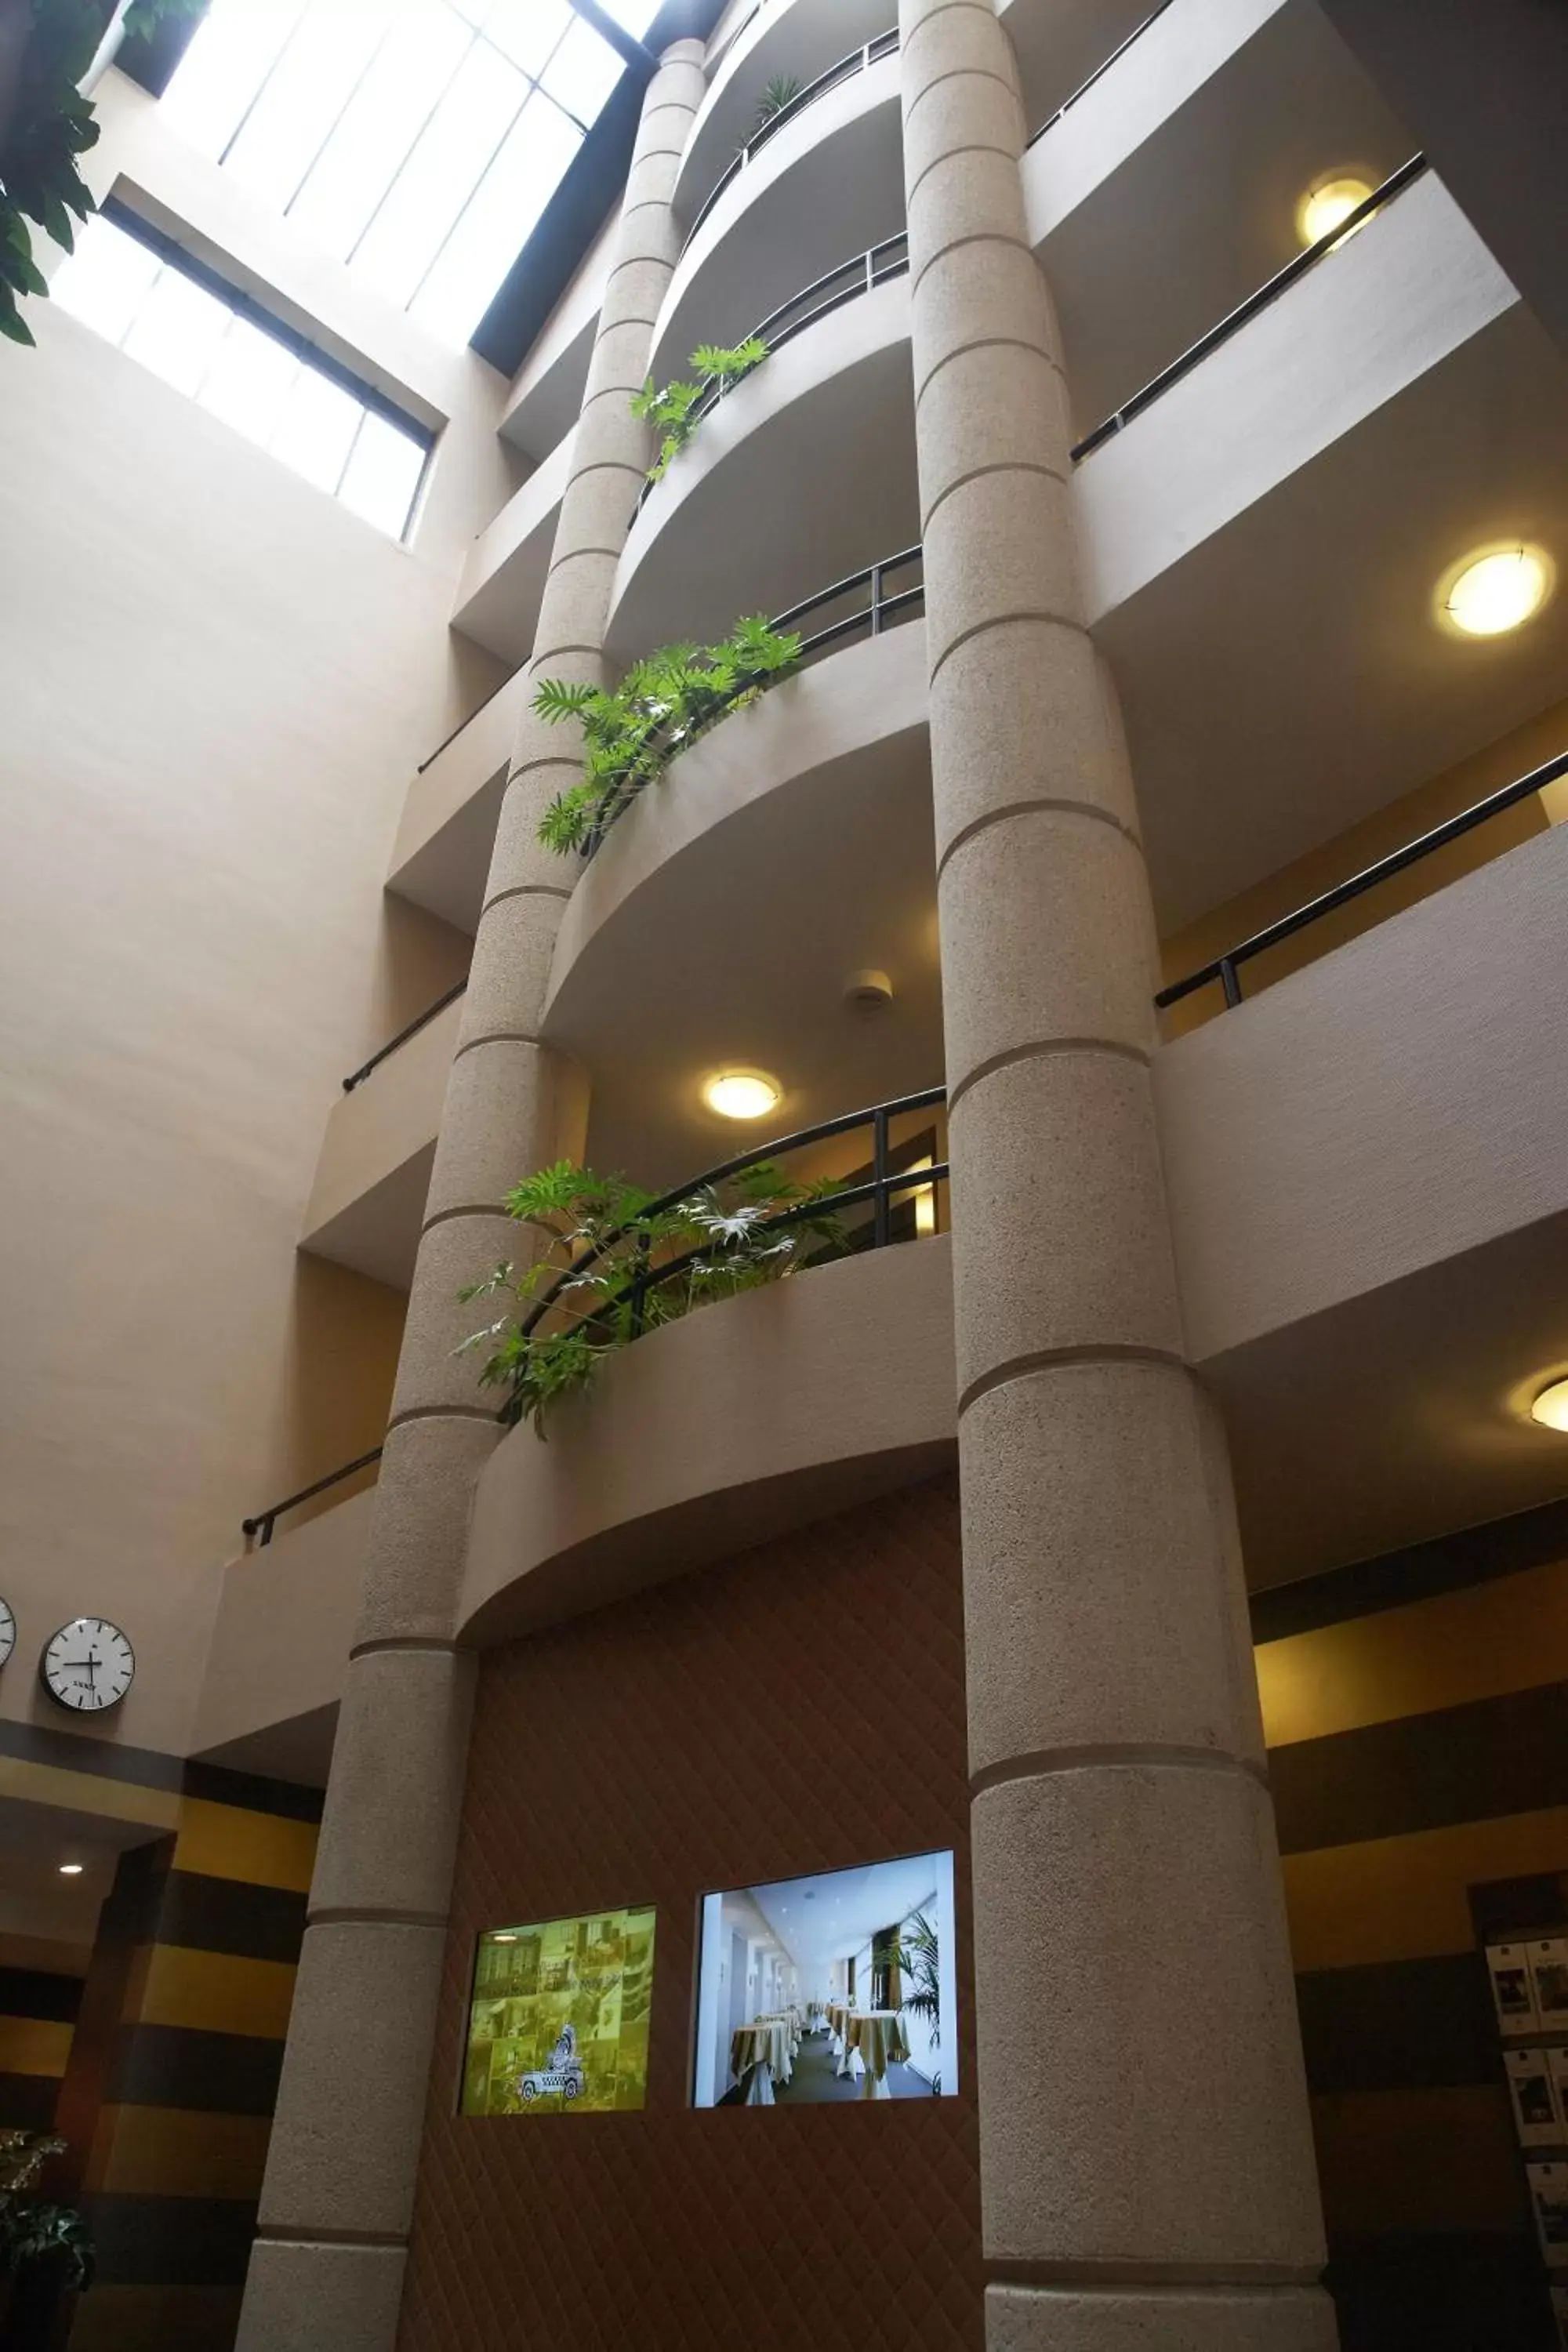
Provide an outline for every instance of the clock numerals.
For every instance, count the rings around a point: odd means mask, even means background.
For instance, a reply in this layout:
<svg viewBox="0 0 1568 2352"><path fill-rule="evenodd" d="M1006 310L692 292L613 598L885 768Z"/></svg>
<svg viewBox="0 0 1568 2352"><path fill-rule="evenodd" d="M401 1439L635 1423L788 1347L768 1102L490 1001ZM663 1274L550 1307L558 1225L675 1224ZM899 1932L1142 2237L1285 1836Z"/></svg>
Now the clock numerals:
<svg viewBox="0 0 1568 2352"><path fill-rule="evenodd" d="M4 1665L9 1658L15 1647L16 1636L16 1622L14 1612L8 1602L0 1598L0 1666Z"/></svg>
<svg viewBox="0 0 1568 2352"><path fill-rule="evenodd" d="M118 1704L130 1689L135 1670L134 1654L127 1637L116 1625L97 1617L79 1617L58 1630L47 1643L40 1661L40 1677L47 1692L58 1704L75 1713L98 1713Z"/></svg>

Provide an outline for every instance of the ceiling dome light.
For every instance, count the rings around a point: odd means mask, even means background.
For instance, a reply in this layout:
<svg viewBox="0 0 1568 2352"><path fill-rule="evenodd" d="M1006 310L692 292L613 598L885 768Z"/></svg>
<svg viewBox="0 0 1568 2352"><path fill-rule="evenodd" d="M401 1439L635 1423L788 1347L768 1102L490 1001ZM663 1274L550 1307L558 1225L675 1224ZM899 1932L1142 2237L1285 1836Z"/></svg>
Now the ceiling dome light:
<svg viewBox="0 0 1568 2352"><path fill-rule="evenodd" d="M1321 182L1310 191L1299 207L1297 220L1299 233L1304 247L1310 247L1330 235L1373 193L1371 185L1361 178L1346 175ZM1356 235L1362 222L1346 236Z"/></svg>
<svg viewBox="0 0 1568 2352"><path fill-rule="evenodd" d="M729 1070L716 1075L703 1086L703 1099L710 1108L725 1118L749 1121L767 1116L782 1100L782 1087L767 1074L753 1070Z"/></svg>
<svg viewBox="0 0 1568 2352"><path fill-rule="evenodd" d="M1542 1425L1568 1435L1568 1378L1559 1378L1547 1385L1534 1398L1531 1406L1531 1417Z"/></svg>
<svg viewBox="0 0 1568 2352"><path fill-rule="evenodd" d="M1445 579L1438 591L1439 613L1447 625L1464 635L1486 637L1505 634L1523 625L1539 611L1552 591L1554 574L1551 560L1542 549L1516 541L1468 555Z"/></svg>
<svg viewBox="0 0 1568 2352"><path fill-rule="evenodd" d="M59 1874L72 1876L82 1874L83 1866L80 1863L70 1862L59 1864L58 1868Z"/></svg>

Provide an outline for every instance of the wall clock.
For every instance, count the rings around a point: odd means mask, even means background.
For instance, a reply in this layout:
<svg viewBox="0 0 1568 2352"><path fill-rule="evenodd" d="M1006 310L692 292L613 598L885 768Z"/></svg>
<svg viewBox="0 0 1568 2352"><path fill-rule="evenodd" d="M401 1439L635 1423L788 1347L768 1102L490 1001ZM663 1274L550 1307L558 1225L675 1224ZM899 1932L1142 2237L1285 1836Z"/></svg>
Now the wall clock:
<svg viewBox="0 0 1568 2352"><path fill-rule="evenodd" d="M5 1600L0 1597L0 1667L8 1660L15 1646L16 1635L16 1623L13 1610Z"/></svg>
<svg viewBox="0 0 1568 2352"><path fill-rule="evenodd" d="M57 1703L73 1712L100 1712L121 1702L131 1687L135 1669L134 1653L127 1637L117 1626L98 1617L80 1616L58 1630L45 1645L38 1670L45 1689Z"/></svg>

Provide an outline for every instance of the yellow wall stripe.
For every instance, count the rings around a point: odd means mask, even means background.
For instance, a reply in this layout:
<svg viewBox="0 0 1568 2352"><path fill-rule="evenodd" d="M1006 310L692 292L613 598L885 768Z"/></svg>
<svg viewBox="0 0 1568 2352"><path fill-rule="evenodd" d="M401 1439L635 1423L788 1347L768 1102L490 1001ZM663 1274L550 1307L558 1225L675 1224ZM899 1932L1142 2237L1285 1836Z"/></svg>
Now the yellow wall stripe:
<svg viewBox="0 0 1568 2352"><path fill-rule="evenodd" d="M1515 2151L1508 2095L1501 2084L1319 2095L1310 2104L1329 2232L1361 2236L1372 2231L1522 2231L1530 2226Z"/></svg>
<svg viewBox="0 0 1568 2352"><path fill-rule="evenodd" d="M138 2105L103 2107L95 2134L84 2185L92 2192L250 2200L259 2194L271 2118Z"/></svg>
<svg viewBox="0 0 1568 2352"><path fill-rule="evenodd" d="M293 1964L205 1951L185 1947L157 1945L138 1954L128 1988L125 2014L141 2023L279 2039L286 2035L296 1972Z"/></svg>
<svg viewBox="0 0 1568 2352"><path fill-rule="evenodd" d="M1568 1807L1444 1826L1397 1837L1287 1855L1283 1866L1294 1967L1302 1971L1462 1952L1475 1948L1466 1889L1472 1884L1560 1870L1568 1863Z"/></svg>
<svg viewBox="0 0 1568 2352"><path fill-rule="evenodd" d="M1255 1652L1268 1744L1277 1747L1568 1680L1568 1563L1554 1563L1450 1593L1261 1645Z"/></svg>
<svg viewBox="0 0 1568 2352"><path fill-rule="evenodd" d="M0 2073L58 2077L64 2074L74 2029L70 2022L0 2015Z"/></svg>
<svg viewBox="0 0 1568 2352"><path fill-rule="evenodd" d="M16 1797L41 1805L98 1814L106 1818L146 1824L151 1832L166 1832L176 1828L184 1801L176 1792L105 1777L40 1765L8 1756L0 1756L0 1797Z"/></svg>
<svg viewBox="0 0 1568 2352"><path fill-rule="evenodd" d="M189 1797L181 1801L174 1867L180 1870L305 1893L309 1891L319 1831L314 1824Z"/></svg>

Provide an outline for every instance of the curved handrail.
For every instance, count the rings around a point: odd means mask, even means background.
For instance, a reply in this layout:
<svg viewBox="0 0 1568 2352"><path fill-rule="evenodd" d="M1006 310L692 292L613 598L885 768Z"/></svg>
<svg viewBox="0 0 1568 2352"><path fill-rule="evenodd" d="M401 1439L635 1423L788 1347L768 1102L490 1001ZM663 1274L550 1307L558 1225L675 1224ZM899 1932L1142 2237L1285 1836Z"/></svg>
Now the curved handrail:
<svg viewBox="0 0 1568 2352"><path fill-rule="evenodd" d="M1071 460L1076 464L1107 441L1318 264L1367 219L1390 203L1429 168L1426 155L1417 152L1323 236L1307 247L1226 315L1070 450Z"/></svg>
<svg viewBox="0 0 1568 2352"><path fill-rule="evenodd" d="M1030 137L1026 146L1031 147L1062 119L1142 36L1172 4L1172 0L1158 0L1158 5L1123 39Z"/></svg>
<svg viewBox="0 0 1568 2352"><path fill-rule="evenodd" d="M758 686L765 688L794 674L822 653L863 630L872 636L912 615L924 600L924 578L890 594L885 590L888 578L923 562L923 544L918 543L837 582L776 616L769 625L776 632L794 631L801 621L865 590L867 601L804 637L792 669L761 677L748 673L737 679L730 696L709 725L717 724L728 709ZM611 827L647 786L645 778L611 795L588 834L582 852L585 859L595 856ZM669 759L686 746L678 740L668 746Z"/></svg>
<svg viewBox="0 0 1568 2352"><path fill-rule="evenodd" d="M890 1204L893 1192L932 1188L949 1179L949 1165L945 1160L898 1171L889 1167L889 1126L894 1118L946 1103L946 1087L941 1086L826 1120L724 1161L647 1204L641 1215L651 1219L743 1172L807 1147L868 1127L872 1132L872 1177L828 1195L816 1195L762 1222L753 1231L768 1234L805 1219L826 1216L868 1201L874 1204L872 1248L890 1243ZM657 1265L644 1259L624 1286L601 1304L588 1320L630 1299L634 1338L643 1331L643 1309L647 1293L709 1254L711 1245L705 1244ZM539 1297L519 1328L529 1338L565 1291L632 1234L630 1225L618 1227L572 1261Z"/></svg>
<svg viewBox="0 0 1568 2352"><path fill-rule="evenodd" d="M820 277L771 312L743 339L765 341L769 358L797 334L847 302L907 272L910 267L908 232L900 232ZM707 416L733 386L729 378L710 376L705 380L700 395L689 413L693 425ZM633 514L633 522L658 484L651 475L643 484ZM748 382L754 369L732 381L736 384Z"/></svg>
<svg viewBox="0 0 1568 2352"><path fill-rule="evenodd" d="M689 247L721 194L759 150L788 122L826 92L899 49L900 33L896 26L842 58L774 113L737 152L707 196L694 218L682 249Z"/></svg>
<svg viewBox="0 0 1568 2352"><path fill-rule="evenodd" d="M380 1064L421 1031L467 992L468 978L465 975L380 1048L359 1069L341 1082L344 1095L353 1092L371 1076Z"/></svg>
<svg viewBox="0 0 1568 2352"><path fill-rule="evenodd" d="M1227 1009L1243 1003L1239 974L1242 964L1348 903L1568 773L1568 751L1563 752L1256 933L1186 977L1160 991L1153 1002L1163 1011L1215 980L1222 984Z"/></svg>

